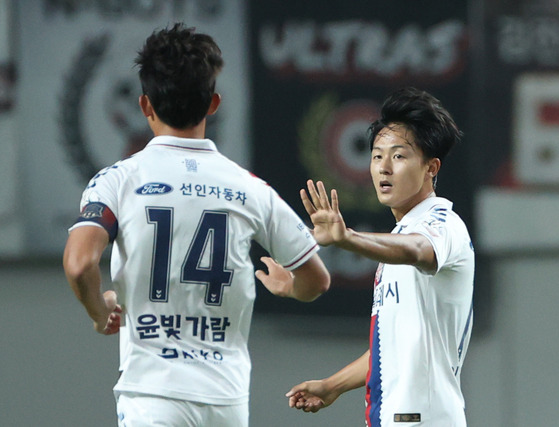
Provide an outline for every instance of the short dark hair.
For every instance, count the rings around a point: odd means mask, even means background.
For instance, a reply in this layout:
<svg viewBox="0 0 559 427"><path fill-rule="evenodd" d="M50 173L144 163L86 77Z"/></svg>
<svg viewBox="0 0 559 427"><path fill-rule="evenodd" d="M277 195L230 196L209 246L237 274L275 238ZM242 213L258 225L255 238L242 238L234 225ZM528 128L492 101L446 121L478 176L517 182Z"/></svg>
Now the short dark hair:
<svg viewBox="0 0 559 427"><path fill-rule="evenodd" d="M426 92L412 87L406 87L393 92L384 102L381 111L381 117L370 125L368 132L368 138L371 150L375 139L381 130L390 124L402 124L409 130L413 132L416 143L422 151L425 159L438 158L442 161L454 145L460 141L462 134L451 116L438 99Z"/></svg>
<svg viewBox="0 0 559 427"><path fill-rule="evenodd" d="M194 28L187 28L181 23L177 23L171 28L153 32L147 39L143 47L138 53L135 64L139 66L139 76L143 92L148 97L155 112L162 121L173 128L182 129L192 127L200 123L208 112L215 89L216 79L223 66L223 61L219 47L209 35L196 33Z"/></svg>

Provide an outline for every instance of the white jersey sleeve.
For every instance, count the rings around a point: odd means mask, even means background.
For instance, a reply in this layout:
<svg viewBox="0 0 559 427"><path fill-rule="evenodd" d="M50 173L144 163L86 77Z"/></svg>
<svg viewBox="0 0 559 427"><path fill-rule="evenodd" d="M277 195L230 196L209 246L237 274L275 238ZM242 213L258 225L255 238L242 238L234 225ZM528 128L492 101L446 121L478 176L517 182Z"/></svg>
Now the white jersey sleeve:
<svg viewBox="0 0 559 427"><path fill-rule="evenodd" d="M433 247L437 261L437 271L431 274L437 274L440 270L446 266L450 266L458 262L461 256L463 256L464 245L470 246L468 234L466 229L463 223L451 209L446 206L440 205L434 205L428 212L423 220L415 223L406 230L406 234L418 233L426 237Z"/></svg>
<svg viewBox="0 0 559 427"><path fill-rule="evenodd" d="M118 191L120 184L124 177L125 168L121 161L100 171L89 181L88 185L82 194L80 205L80 214L77 221L68 231L85 225L89 225L101 227L107 230L111 243L115 239L118 232Z"/></svg>
<svg viewBox="0 0 559 427"><path fill-rule="evenodd" d="M284 267L290 270L297 268L309 258L314 253L319 249L308 229L298 216L294 212L291 208L275 191L270 188L270 199L269 216L266 227L260 230L256 235L255 240L266 249L277 262ZM305 241L311 243L311 245L300 245ZM297 248L294 255L294 247Z"/></svg>
<svg viewBox="0 0 559 427"><path fill-rule="evenodd" d="M118 217L118 191L121 181L125 178L126 171L129 167L130 163L126 163L121 161L103 169L99 172L91 179L82 195L80 206L82 208L92 202L101 202L107 205L113 212Z"/></svg>
<svg viewBox="0 0 559 427"><path fill-rule="evenodd" d="M416 223L406 230L406 234L418 233L426 237L430 242L436 255L437 263L437 270L433 275L439 272L444 266L452 261L453 257L452 250L453 248L452 243L456 236L452 228L448 227L447 219L450 219L451 211L445 207L439 206L435 206L430 209L427 217Z"/></svg>

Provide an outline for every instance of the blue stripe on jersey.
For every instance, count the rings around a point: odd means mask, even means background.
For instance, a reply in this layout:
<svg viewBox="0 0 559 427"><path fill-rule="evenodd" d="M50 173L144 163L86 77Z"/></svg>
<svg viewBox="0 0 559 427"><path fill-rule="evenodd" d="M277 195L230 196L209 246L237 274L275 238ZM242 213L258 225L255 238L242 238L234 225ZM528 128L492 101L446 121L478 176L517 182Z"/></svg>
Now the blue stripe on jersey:
<svg viewBox="0 0 559 427"><path fill-rule="evenodd" d="M445 208L434 208L433 211L430 216L436 220L440 221L441 222L446 222L447 211L449 211Z"/></svg>
<svg viewBox="0 0 559 427"><path fill-rule="evenodd" d="M462 355L465 339L470 329L472 319L473 315L473 299L472 297L472 302L470 308L469 314L467 320L463 333L460 344L458 350L458 360L460 361L462 357ZM458 369L456 369L456 374L458 373Z"/></svg>
<svg viewBox="0 0 559 427"><path fill-rule="evenodd" d="M377 313L371 320L371 326L373 330L371 332L371 364L367 386L368 390L368 403L366 416L368 425L370 427L380 427L380 410L382 402L382 393L380 367L379 331L378 326L379 317Z"/></svg>

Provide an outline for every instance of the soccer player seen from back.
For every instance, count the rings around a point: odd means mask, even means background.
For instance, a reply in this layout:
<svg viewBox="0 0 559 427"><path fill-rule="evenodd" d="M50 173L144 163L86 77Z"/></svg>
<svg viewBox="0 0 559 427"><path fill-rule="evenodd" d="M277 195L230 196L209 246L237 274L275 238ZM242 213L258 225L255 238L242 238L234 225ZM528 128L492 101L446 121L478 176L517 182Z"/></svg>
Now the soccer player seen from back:
<svg viewBox="0 0 559 427"><path fill-rule="evenodd" d="M460 386L460 375L472 328L472 302L474 271L474 251L466 225L452 209L453 203L435 194L436 179L442 162L454 144L460 140L461 134L452 118L437 99L423 91L408 87L396 91L385 100L380 118L369 127L371 154L370 172L378 200L391 209L396 222L392 233L374 233L358 232L347 227L340 212L337 191L332 189L329 196L322 182L308 182L308 193L301 189L301 198L314 226L313 235L320 245L335 245L379 262L374 282L370 335L370 349L358 359L328 378L304 382L292 388L287 394L290 406L308 412L315 412L333 403L342 393L366 385L366 423L370 427L407 426L452 427L466 427L464 400Z"/></svg>
<svg viewBox="0 0 559 427"><path fill-rule="evenodd" d="M205 137L206 117L217 112L222 97L215 91L217 78L223 66L221 51L211 37L176 23L173 27L154 32L147 40L136 58L143 93L139 98L140 108L155 136L143 150L102 170L92 178L82 196L79 219L70 229L64 255L64 268L69 284L93 321L95 331L106 335L120 333L120 376L114 389L120 426L205 426L238 427L248 426L250 363L247 345L255 295L254 268L248 252L254 239L271 255L262 259L268 271L259 270L255 274L268 290L278 296L310 302L329 289L330 277L317 253L318 245L301 220L270 186L221 154L214 143ZM103 252L112 242L111 275L113 290L102 291L99 263Z"/></svg>

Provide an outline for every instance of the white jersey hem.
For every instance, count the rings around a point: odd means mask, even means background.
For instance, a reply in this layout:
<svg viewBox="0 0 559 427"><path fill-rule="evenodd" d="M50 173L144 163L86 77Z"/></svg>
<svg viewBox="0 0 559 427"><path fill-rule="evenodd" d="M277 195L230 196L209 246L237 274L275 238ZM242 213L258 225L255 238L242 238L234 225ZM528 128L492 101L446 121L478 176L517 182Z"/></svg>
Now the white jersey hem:
<svg viewBox="0 0 559 427"><path fill-rule="evenodd" d="M119 383L113 388L114 392L130 392L142 394L160 396L165 398L169 398L196 402L213 405L234 405L243 404L249 402L249 394L238 397L220 397L200 395L181 392L173 390L167 390L155 387L148 387L129 384L123 384Z"/></svg>

